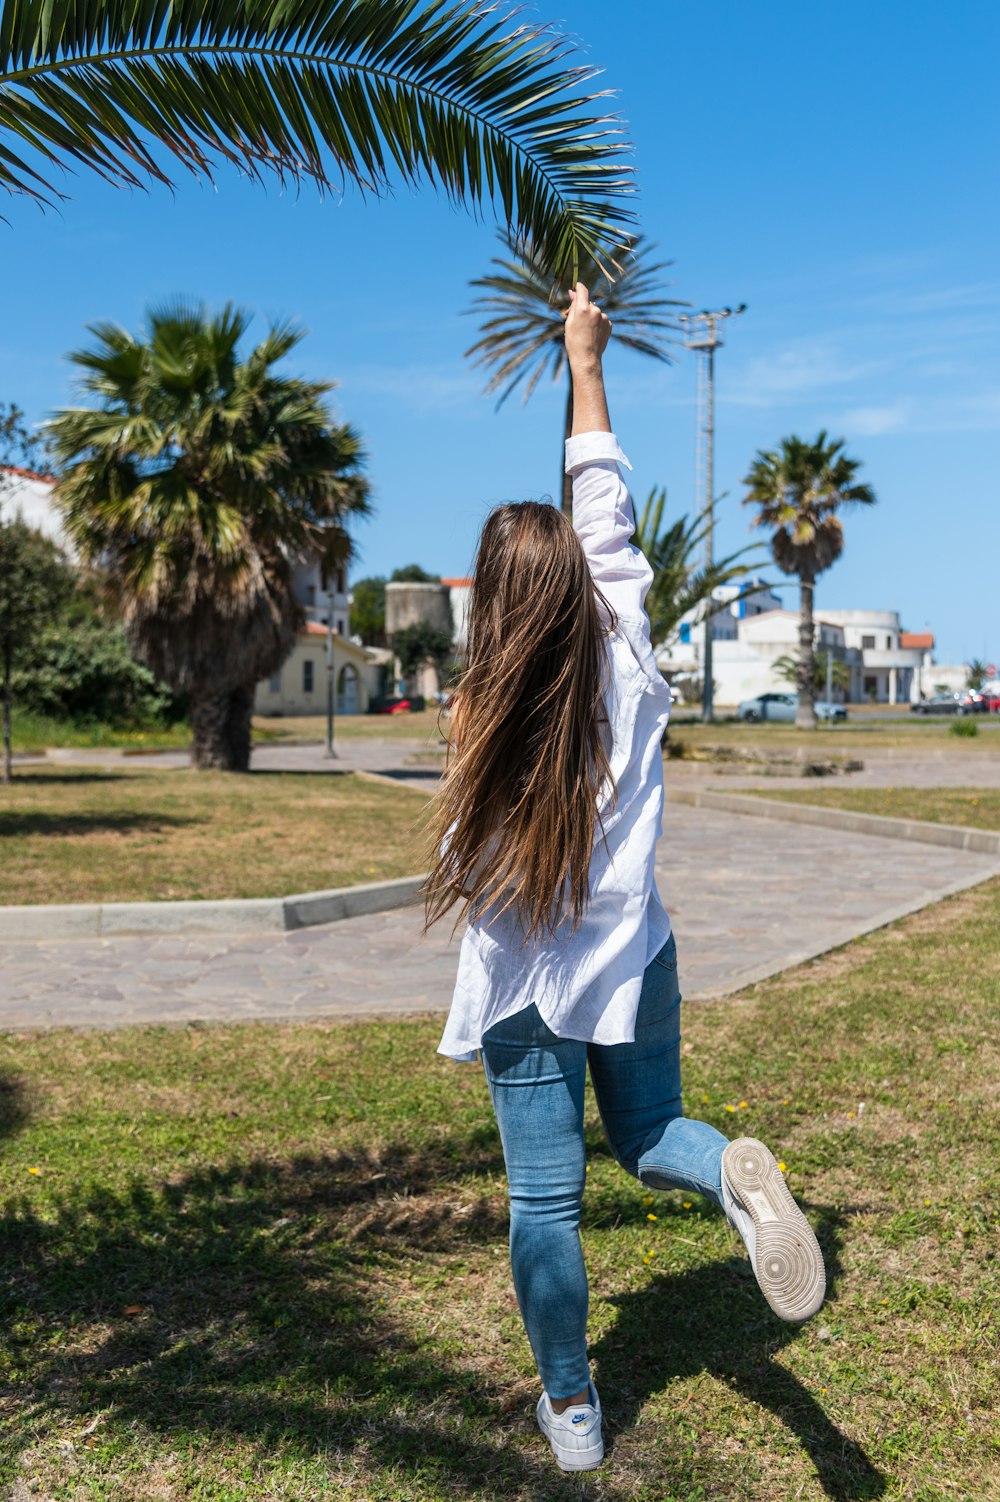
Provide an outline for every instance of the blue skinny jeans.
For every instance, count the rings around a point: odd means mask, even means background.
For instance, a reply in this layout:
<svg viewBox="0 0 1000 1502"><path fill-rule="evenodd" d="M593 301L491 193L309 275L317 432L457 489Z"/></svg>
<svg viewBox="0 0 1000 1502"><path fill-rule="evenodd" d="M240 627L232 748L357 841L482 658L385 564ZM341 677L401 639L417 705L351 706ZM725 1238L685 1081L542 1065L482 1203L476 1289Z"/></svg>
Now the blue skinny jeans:
<svg viewBox="0 0 1000 1502"><path fill-rule="evenodd" d="M534 1004L492 1027L483 1038L482 1059L502 1141L510 1194L510 1251L515 1289L524 1324L545 1390L556 1401L586 1389L590 1378L586 1339L588 1287L579 1231L586 1168L583 1126L585 1076L588 1063L606 1137L618 1164L650 1188L662 1190L677 1188L704 1195L721 1205L721 1157L728 1140L711 1125L683 1117L680 1063L680 1003L675 942L672 935L645 969L633 1043L606 1046L560 1038L549 1029Z"/></svg>

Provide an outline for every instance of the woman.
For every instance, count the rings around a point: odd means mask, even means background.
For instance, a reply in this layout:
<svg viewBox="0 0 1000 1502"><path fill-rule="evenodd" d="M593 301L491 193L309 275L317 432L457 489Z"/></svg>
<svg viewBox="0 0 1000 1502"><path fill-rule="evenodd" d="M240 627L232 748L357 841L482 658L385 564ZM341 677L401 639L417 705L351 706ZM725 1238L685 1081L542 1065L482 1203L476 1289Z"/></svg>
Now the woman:
<svg viewBox="0 0 1000 1502"><path fill-rule="evenodd" d="M516 1294L543 1385L536 1416L563 1471L592 1469L603 1459L600 1401L590 1375L586 1343L588 1288L578 1229L585 1174L583 1123L584 1080L588 1063L608 1143L619 1164L650 1188L701 1193L718 1204L743 1237L762 1293L779 1317L799 1322L817 1312L825 1293L825 1270L817 1242L765 1144L749 1137L730 1143L713 1127L682 1115L676 945L653 878L663 801L661 741L671 697L654 659L644 602L653 574L631 540L635 518L618 463L627 463L610 428L601 364L612 326L579 283L566 318L565 338L574 389L573 428L565 460L573 479L573 522L552 507L531 502L497 507L483 525L470 608L466 669L456 697L453 725L457 751L437 808L441 855L425 886L428 926L461 898L467 915L453 1002L439 1051L458 1060L481 1056L503 1144L511 1204L510 1249Z"/></svg>

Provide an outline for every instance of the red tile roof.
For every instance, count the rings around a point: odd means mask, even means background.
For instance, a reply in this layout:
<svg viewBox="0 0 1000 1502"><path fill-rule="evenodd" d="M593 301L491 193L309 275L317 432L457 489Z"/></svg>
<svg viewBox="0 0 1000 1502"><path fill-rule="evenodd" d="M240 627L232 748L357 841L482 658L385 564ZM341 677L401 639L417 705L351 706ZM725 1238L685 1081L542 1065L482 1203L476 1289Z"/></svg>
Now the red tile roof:
<svg viewBox="0 0 1000 1502"><path fill-rule="evenodd" d="M441 583L447 586L453 586L457 587L466 586L470 586L474 583L472 578L457 578L442 578Z"/></svg>
<svg viewBox="0 0 1000 1502"><path fill-rule="evenodd" d="M56 484L55 477L17 466L7 465L0 465L0 472L51 485Z"/></svg>
<svg viewBox="0 0 1000 1502"><path fill-rule="evenodd" d="M900 648L921 649L931 649L935 646L933 633L915 633L901 632L900 637Z"/></svg>

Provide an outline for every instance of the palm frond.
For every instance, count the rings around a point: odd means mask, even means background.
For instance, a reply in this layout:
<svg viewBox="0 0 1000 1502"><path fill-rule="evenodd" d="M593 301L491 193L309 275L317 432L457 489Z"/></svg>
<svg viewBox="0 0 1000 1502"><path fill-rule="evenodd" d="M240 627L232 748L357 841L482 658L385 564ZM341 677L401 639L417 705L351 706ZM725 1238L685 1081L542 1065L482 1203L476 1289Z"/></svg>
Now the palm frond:
<svg viewBox="0 0 1000 1502"><path fill-rule="evenodd" d="M525 380L522 398L526 402L547 368L557 380L566 368L563 312L576 276L555 274L544 253L529 240L501 233L500 238L510 256L494 258L490 265L498 269L470 283L484 295L476 298L469 312L481 314L480 337L465 353L475 364L490 370L486 393L500 392L498 406ZM592 296L614 323L614 342L668 364L670 337L678 328L668 311L687 304L662 296L662 273L670 263L649 261L640 235L589 256L578 267L578 278L588 285Z"/></svg>
<svg viewBox="0 0 1000 1502"><path fill-rule="evenodd" d="M379 194L395 175L410 184L426 178L475 211L490 202L513 234L530 237L540 261L556 275L571 275L633 221L628 199L634 190L620 119L605 109L606 90L588 90L599 70L573 61L572 44L545 26L517 23L508 5L457 0L60 0L2 0L0 7L0 186L44 202L59 196L51 169L88 167L115 184L171 183L168 155L198 175L228 161L258 180L267 172L340 190L347 181Z"/></svg>

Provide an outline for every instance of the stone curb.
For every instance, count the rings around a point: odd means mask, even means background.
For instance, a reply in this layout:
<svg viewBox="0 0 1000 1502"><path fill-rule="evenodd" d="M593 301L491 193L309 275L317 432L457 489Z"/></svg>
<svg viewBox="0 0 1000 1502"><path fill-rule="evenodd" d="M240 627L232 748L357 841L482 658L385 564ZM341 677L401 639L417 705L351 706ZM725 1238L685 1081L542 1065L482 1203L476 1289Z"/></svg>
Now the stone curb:
<svg viewBox="0 0 1000 1502"><path fill-rule="evenodd" d="M417 893L425 875L409 877L278 898L0 907L0 942L13 942L71 938L116 937L141 934L183 934L221 932L232 934L261 934L285 932L405 906L417 901Z"/></svg>
<svg viewBox="0 0 1000 1502"><path fill-rule="evenodd" d="M935 845L1000 856L1000 832L861 813L812 804L791 802L755 796L673 786L667 783L667 801L757 817L825 827L855 833Z"/></svg>

